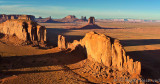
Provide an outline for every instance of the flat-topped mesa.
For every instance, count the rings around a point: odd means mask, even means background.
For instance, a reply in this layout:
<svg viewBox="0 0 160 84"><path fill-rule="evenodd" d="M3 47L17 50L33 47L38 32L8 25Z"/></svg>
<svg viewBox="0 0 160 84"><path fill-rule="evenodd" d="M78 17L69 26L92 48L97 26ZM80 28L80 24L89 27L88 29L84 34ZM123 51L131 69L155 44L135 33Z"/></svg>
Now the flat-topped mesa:
<svg viewBox="0 0 160 84"><path fill-rule="evenodd" d="M19 14L18 19L22 19L35 21L35 16L31 15L20 15Z"/></svg>
<svg viewBox="0 0 160 84"><path fill-rule="evenodd" d="M135 62L134 63L132 58L131 60L128 55L127 57L125 51L123 48L119 41L119 40L111 38L103 34L98 34L94 32L90 32L86 34L84 38L79 41L75 40L71 43L63 42L63 44L67 45L66 49L70 49L74 50L78 45L81 45L85 49L87 53L87 57L90 61L99 63L104 65L108 67L108 68L112 68L112 70L121 72L130 73L128 74L134 77L139 77L141 72L141 63L137 61Z"/></svg>
<svg viewBox="0 0 160 84"><path fill-rule="evenodd" d="M61 19L61 22L76 22L78 20L75 15L69 15Z"/></svg>
<svg viewBox="0 0 160 84"><path fill-rule="evenodd" d="M64 18L72 19L70 18L76 18L76 16L74 15L69 15Z"/></svg>
<svg viewBox="0 0 160 84"><path fill-rule="evenodd" d="M22 40L27 41L34 42L32 41L42 42L42 43L46 41L46 28L43 26L41 26L35 22L34 22L30 20L7 20L7 21L0 24L0 33L2 33L8 35L13 35L17 37Z"/></svg>
<svg viewBox="0 0 160 84"><path fill-rule="evenodd" d="M0 23L1 23L7 20L14 19L19 19L30 20L35 21L35 16L31 15L10 15L0 14Z"/></svg>

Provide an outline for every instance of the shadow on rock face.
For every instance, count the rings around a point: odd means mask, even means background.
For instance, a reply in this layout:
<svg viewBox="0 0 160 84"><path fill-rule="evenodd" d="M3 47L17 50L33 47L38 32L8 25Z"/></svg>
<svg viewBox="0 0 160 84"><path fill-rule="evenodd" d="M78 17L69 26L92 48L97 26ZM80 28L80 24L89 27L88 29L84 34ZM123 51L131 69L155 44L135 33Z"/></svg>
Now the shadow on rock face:
<svg viewBox="0 0 160 84"><path fill-rule="evenodd" d="M6 34L0 33L0 38L3 38L5 35Z"/></svg>

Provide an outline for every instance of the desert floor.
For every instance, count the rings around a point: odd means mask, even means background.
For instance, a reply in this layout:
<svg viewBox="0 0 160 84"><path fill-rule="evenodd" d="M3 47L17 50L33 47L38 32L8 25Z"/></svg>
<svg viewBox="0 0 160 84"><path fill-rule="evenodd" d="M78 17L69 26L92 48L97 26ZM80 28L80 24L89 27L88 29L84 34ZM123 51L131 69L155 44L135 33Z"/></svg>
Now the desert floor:
<svg viewBox="0 0 160 84"><path fill-rule="evenodd" d="M83 26L87 24L86 22L81 22L83 23L38 23L47 27L47 33L48 45L52 47L49 49L39 49L38 47L26 46L13 46L12 44L8 44L0 40L0 54L2 57L1 65L0 65L2 75L1 76L1 83L6 84L32 84L39 83L43 84L70 83L68 84L73 83L73 84L78 83L100 83L98 79L86 76L80 71L83 67L81 67L85 62L86 57L84 57L82 53L75 52L61 51L56 47L57 45L57 38L59 34L66 36L66 39L71 42L74 40L77 40L82 39L85 34L86 33L90 31L94 31L98 33L102 33L113 38L115 38L119 39L121 43L124 47L128 55L136 61L140 61L142 65L142 71L141 73L143 78L152 79L159 79L160 77L160 66L159 68L160 62L160 23L139 23L117 22L97 22L96 24L102 27L102 29L87 29L83 30L77 29L72 29L70 28L75 28Z"/></svg>

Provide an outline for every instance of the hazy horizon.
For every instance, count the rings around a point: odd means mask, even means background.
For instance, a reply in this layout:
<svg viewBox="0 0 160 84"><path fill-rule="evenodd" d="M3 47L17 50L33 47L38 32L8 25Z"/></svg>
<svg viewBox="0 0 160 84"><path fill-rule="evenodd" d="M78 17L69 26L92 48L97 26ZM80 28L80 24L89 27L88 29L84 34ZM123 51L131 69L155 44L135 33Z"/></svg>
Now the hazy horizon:
<svg viewBox="0 0 160 84"><path fill-rule="evenodd" d="M94 0L90 1L82 0L77 1L73 0L51 0L40 0L42 1L36 0L13 0L15 1L9 0L0 0L0 13L3 14L25 14L34 15L37 17L41 16L43 17L47 17L52 16L52 18L62 18L68 15L74 15L79 18L82 16L87 16L85 17L94 16L97 18L95 19L105 19L109 18L118 19L122 18L127 19L127 18L136 19L155 20L160 20L160 14L159 9L160 11L160 4L159 6L160 1L156 0L151 1L141 0L99 0Z"/></svg>

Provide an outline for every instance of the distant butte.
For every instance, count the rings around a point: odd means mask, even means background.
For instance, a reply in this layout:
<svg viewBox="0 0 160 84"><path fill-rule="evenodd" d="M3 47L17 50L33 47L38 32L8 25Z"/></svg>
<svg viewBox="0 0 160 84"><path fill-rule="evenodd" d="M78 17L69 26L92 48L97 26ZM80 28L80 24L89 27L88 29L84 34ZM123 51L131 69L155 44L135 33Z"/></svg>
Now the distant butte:
<svg viewBox="0 0 160 84"><path fill-rule="evenodd" d="M95 23L95 18L94 17L90 17L88 20L88 24L80 28L81 29L101 29L101 27L96 24Z"/></svg>
<svg viewBox="0 0 160 84"><path fill-rule="evenodd" d="M52 19L51 16L50 17L44 18L40 17L35 19L36 22L41 23L59 23L59 22Z"/></svg>

